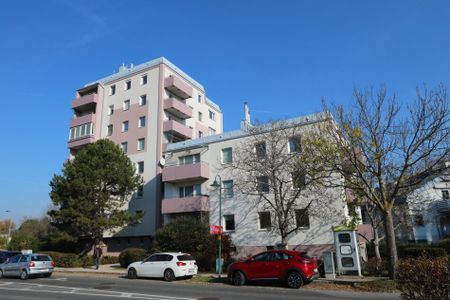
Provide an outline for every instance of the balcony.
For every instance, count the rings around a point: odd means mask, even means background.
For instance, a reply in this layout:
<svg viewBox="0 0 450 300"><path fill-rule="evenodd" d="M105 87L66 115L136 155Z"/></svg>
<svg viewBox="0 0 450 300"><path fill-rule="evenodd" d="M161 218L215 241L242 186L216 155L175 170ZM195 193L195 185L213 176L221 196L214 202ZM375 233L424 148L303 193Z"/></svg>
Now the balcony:
<svg viewBox="0 0 450 300"><path fill-rule="evenodd" d="M196 181L205 180L209 179L209 165L206 163L200 162L202 163L191 164L185 165L167 166L163 169L162 176L162 182L170 182L174 183L192 181Z"/></svg>
<svg viewBox="0 0 450 300"><path fill-rule="evenodd" d="M169 91L182 99L185 99L193 97L192 96L193 91L192 87L187 84L181 79L175 76L170 76L167 78L165 78L164 85L165 89L169 90Z"/></svg>
<svg viewBox="0 0 450 300"><path fill-rule="evenodd" d="M73 139L68 141L68 148L71 149L78 149L86 145L94 142L95 140L94 136L92 135L87 135L89 136L84 136L79 138Z"/></svg>
<svg viewBox="0 0 450 300"><path fill-rule="evenodd" d="M88 114L80 117L75 117L70 120L70 126L71 128L74 127L84 124L89 123L95 123L96 114Z"/></svg>
<svg viewBox="0 0 450 300"><path fill-rule="evenodd" d="M192 118L193 110L193 109L184 103L175 99L171 98L167 98L169 99L164 100L164 110L165 110L177 117L181 119L185 119Z"/></svg>
<svg viewBox="0 0 450 300"><path fill-rule="evenodd" d="M72 107L73 109L77 108L78 109L85 106L90 105L96 104L98 100L98 94L96 93L92 93L80 97L72 101Z"/></svg>
<svg viewBox="0 0 450 300"><path fill-rule="evenodd" d="M176 121L172 120L167 120L169 121L164 121L163 126L163 132L171 132L176 138L184 140L188 139L192 139L192 129L187 127L184 125Z"/></svg>
<svg viewBox="0 0 450 300"><path fill-rule="evenodd" d="M178 198L164 199L162 202L162 214L182 213L189 212L204 212L209 211L209 200L207 196L191 196L193 197Z"/></svg>

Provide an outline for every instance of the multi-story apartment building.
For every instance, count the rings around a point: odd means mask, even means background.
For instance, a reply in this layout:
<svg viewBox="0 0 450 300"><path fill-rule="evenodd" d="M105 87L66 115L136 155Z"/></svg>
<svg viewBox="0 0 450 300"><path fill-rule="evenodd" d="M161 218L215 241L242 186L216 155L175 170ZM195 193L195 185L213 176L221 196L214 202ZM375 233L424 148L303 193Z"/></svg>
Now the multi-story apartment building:
<svg viewBox="0 0 450 300"><path fill-rule="evenodd" d="M232 174L223 166L233 161L235 151L242 145L246 143L254 143L254 130L248 130L250 126L248 111L246 106L246 117L239 130L193 140L180 142L168 145L165 152L166 164L162 173L162 180L165 185L162 203L162 211L164 222L169 222L173 218L181 215L208 216L211 225L219 225L219 195L216 188L210 186L219 174L222 182L222 193L221 214L224 233L229 235L236 250L235 255L242 256L262 250L273 248L281 241L280 236L269 230L271 222L274 222L274 212L258 202L258 196L242 195L239 190L233 189L233 185L238 181L239 174ZM321 214L306 214L306 218L301 219L302 224L300 230L289 237L288 247L292 249L299 249L308 251L312 254L319 255L324 251L331 251L334 247L334 240L332 226L340 225L349 218L346 194L344 188L326 188L308 197L324 199ZM316 114L286 121L299 129L299 133L309 130L321 122L327 119L325 114ZM287 155L293 149L288 138L284 142Z"/></svg>
<svg viewBox="0 0 450 300"><path fill-rule="evenodd" d="M76 91L76 96L72 103L74 114L70 122L70 134L68 144L71 156L75 155L80 148L99 139L108 138L120 145L137 167L137 171L143 176L144 184L130 199L127 209L131 211L143 211L144 217L140 224L125 228L107 239L108 251L116 251L131 246L148 245L152 236L161 223L161 201L162 189L160 177L162 169L161 160L168 144L223 133L222 113L218 105L207 98L204 87L166 59L162 57L140 65L120 68L118 72L88 84Z"/></svg>

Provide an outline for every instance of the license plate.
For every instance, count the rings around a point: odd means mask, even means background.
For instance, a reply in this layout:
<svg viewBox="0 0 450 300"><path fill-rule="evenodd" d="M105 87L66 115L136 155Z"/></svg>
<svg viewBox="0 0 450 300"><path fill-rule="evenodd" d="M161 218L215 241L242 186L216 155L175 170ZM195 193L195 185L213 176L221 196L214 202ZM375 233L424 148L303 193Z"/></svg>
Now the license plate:
<svg viewBox="0 0 450 300"><path fill-rule="evenodd" d="M188 272L191 273L195 273L195 269L188 269Z"/></svg>

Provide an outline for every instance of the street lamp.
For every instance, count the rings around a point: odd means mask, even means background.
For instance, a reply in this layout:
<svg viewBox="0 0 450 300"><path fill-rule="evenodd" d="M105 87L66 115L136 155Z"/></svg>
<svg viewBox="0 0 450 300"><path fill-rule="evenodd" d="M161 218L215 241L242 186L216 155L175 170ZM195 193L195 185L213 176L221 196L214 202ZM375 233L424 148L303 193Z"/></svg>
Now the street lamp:
<svg viewBox="0 0 450 300"><path fill-rule="evenodd" d="M11 212L10 210L6 210L5 212L10 214L9 223L8 234L6 243L6 247L8 245L10 238L11 230L12 220L11 216Z"/></svg>
<svg viewBox="0 0 450 300"><path fill-rule="evenodd" d="M219 239L218 248L219 246L218 253L218 264L219 278L221 278L222 268L222 260L221 256L222 246L222 210L221 212L222 204L222 180L220 175L216 175L213 184L209 185L212 187L219 188L219 232L218 241Z"/></svg>

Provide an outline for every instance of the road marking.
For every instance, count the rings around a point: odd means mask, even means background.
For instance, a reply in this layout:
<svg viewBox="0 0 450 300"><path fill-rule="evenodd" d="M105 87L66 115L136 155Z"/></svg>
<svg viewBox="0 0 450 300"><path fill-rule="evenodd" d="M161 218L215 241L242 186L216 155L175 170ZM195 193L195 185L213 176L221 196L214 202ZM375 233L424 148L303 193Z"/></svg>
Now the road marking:
<svg viewBox="0 0 450 300"><path fill-rule="evenodd" d="M63 278L65 277L61 278L51 279L49 280L60 281L66 281L69 279L67 278Z"/></svg>
<svg viewBox="0 0 450 300"><path fill-rule="evenodd" d="M81 295L96 296L118 298L138 299L155 300L195 300L194 298L174 297L162 295L141 294L135 293L124 292L114 291L109 291L93 289L83 288L76 288L65 286L56 286L39 284L15 283L13 287L11 282L0 283L0 290L10 290L27 292L40 293L48 293L71 294Z"/></svg>

